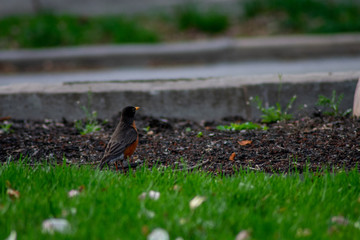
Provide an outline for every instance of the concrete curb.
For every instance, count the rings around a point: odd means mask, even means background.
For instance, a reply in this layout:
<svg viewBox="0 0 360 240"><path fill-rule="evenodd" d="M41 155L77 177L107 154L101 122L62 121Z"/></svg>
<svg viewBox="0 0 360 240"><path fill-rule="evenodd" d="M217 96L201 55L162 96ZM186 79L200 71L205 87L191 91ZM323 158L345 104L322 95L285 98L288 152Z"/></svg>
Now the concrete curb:
<svg viewBox="0 0 360 240"><path fill-rule="evenodd" d="M218 120L224 117L233 116L238 116L248 119L258 118L260 114L253 104L249 104L249 97L258 96L267 104L274 105L278 100L284 107L294 94L298 97L293 107L294 112L298 112L298 107L305 107L302 111L312 112L319 94L330 96L333 89L339 94L344 93L341 109L352 108L354 92L360 72L345 72L343 73L325 73L290 75L284 75L281 85L281 95L278 99L279 85L278 76L270 75L243 77L235 77L200 79L193 79L169 81L124 82L73 84L58 84L54 85L32 84L0 86L0 116L9 116L22 119L42 119L47 118L60 120L64 118L71 120L83 118L84 114L79 105L87 105L87 92L91 89L93 101L92 110L96 110L101 118L109 118L116 114L126 105L138 105L142 107L141 113L157 117L180 118L198 120Z"/></svg>
<svg viewBox="0 0 360 240"><path fill-rule="evenodd" d="M337 56L356 55L360 54L360 34L337 34L333 35L287 36L274 37L231 39L217 39L213 40L183 43L174 43L146 45L126 45L90 46L32 50L28 50L0 51L0 71L27 71L50 70L67 70L83 68L120 67L161 65L194 64L221 62L241 61L257 59L292 58L315 58L333 56Z"/></svg>

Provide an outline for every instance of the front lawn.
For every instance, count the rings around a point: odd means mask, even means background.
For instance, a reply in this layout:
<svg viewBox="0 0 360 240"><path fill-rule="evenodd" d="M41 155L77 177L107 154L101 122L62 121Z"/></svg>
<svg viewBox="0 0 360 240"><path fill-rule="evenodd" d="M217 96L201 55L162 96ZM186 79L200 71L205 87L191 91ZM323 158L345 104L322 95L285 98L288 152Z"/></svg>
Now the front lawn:
<svg viewBox="0 0 360 240"><path fill-rule="evenodd" d="M13 230L19 239L145 239L156 227L167 231L171 239L234 239L239 232L252 239L360 239L360 175L358 171L339 172L335 174L328 172L309 172L271 175L266 173L242 170L231 176L215 176L208 173L197 171L191 173L155 167L151 170L144 168L123 175L112 171L99 171L87 166L28 166L24 163L11 163L0 166L0 239L5 239ZM43 221L50 218L64 218L70 225L64 233L56 232L52 235L41 230Z"/></svg>

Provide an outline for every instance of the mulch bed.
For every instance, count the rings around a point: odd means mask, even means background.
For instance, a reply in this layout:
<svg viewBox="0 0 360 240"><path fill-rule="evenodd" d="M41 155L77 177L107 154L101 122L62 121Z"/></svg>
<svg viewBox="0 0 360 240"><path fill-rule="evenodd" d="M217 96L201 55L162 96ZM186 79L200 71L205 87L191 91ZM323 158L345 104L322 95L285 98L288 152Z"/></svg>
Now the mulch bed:
<svg viewBox="0 0 360 240"><path fill-rule="evenodd" d="M176 168L189 168L199 165L200 169L218 174L232 174L240 168L245 168L273 173L282 172L303 171L306 167L315 171L319 169L327 169L331 170L360 168L358 165L360 161L360 121L352 118L308 117L299 120L270 124L268 130L221 131L216 129L216 125L225 125L238 119L228 119L218 122L196 122L187 120L169 119L160 119L143 116L137 116L136 121L139 131L140 139L138 147L133 157L139 168L145 165L151 168L154 164ZM34 165L40 162L62 163L64 158L70 164L96 164L101 158L106 145L118 121L118 116L103 126L101 131L86 135L80 135L74 127L74 123L65 121L57 122L49 120L39 121L8 120L13 124L9 133L0 132L0 162L17 160L22 156L28 156L28 164ZM150 129L145 130L148 125Z"/></svg>

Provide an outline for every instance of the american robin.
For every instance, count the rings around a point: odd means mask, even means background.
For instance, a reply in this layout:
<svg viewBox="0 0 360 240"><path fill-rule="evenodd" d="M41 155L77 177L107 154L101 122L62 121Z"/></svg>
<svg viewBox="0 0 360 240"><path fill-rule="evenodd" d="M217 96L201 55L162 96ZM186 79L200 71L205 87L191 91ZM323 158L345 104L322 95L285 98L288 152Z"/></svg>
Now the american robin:
<svg viewBox="0 0 360 240"><path fill-rule="evenodd" d="M121 161L128 159L134 152L137 146L139 140L138 133L136 128L134 119L136 111L140 108L129 106L123 109L121 115L120 121L115 130L105 150L105 152L100 164L98 168L102 169L106 163L106 165L113 163L115 164L116 170L118 170L117 161Z"/></svg>

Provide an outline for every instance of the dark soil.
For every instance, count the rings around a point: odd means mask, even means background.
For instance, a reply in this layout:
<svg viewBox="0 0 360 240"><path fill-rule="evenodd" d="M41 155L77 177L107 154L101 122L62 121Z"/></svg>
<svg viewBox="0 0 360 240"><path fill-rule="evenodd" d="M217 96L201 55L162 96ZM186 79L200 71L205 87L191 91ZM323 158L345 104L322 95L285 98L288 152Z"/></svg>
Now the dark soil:
<svg viewBox="0 0 360 240"><path fill-rule="evenodd" d="M221 131L216 129L216 125L225 125L237 119L229 119L219 122L205 122L199 123L187 120L159 119L137 115L136 123L139 130L140 139L138 147L133 157L139 168L145 164L151 168L154 164L180 168L194 166L201 164L200 168L209 172L230 174L240 168L245 168L270 172L290 172L295 170L302 171L306 168L316 171L318 169L351 169L357 167L360 162L360 120L345 118L316 117L281 123L271 124L268 130ZM117 123L117 117L108 123L103 125L101 131L82 136L75 128L73 122L55 122L50 120L38 121L10 120L8 122L13 124L8 133L0 132L0 162L17 160L22 156L28 156L27 160L31 165L41 162L62 163L64 158L70 164L96 164L101 158L107 143ZM150 129L145 130L148 125Z"/></svg>

